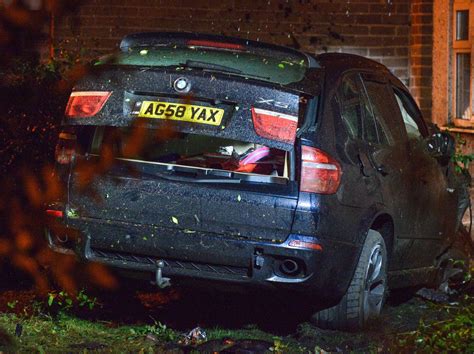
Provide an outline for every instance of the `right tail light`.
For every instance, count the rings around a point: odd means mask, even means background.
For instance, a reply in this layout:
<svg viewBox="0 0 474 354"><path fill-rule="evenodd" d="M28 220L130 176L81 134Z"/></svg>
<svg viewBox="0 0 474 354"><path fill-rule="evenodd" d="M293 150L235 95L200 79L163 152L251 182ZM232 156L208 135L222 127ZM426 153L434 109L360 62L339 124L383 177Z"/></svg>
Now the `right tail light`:
<svg viewBox="0 0 474 354"><path fill-rule="evenodd" d="M321 194L335 194L339 187L342 171L339 163L329 155L323 151L314 147L302 146L302 164L300 190L305 192L309 192Z"/></svg>

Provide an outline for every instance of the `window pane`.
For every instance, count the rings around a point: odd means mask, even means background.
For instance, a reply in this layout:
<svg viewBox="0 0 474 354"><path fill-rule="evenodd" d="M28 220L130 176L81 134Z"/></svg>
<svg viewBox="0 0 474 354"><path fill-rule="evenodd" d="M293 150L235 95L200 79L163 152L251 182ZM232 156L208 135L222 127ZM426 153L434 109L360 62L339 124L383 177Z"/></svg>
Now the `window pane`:
<svg viewBox="0 0 474 354"><path fill-rule="evenodd" d="M365 85L372 109L376 132L377 131L379 143L385 145L390 145L390 135L390 121L393 120L393 111L390 107L387 88L385 84L364 79L364 85Z"/></svg>
<svg viewBox="0 0 474 354"><path fill-rule="evenodd" d="M471 59L469 53L457 53L456 56L456 117L458 118L469 119L470 111L470 63Z"/></svg>
<svg viewBox="0 0 474 354"><path fill-rule="evenodd" d="M341 113L343 121L350 136L354 138L361 138L362 128L361 107L357 82L357 77L349 76L344 78L342 84L338 90L338 94L341 106Z"/></svg>
<svg viewBox="0 0 474 354"><path fill-rule="evenodd" d="M461 11L457 11L456 14L456 40L468 40L469 17L469 11L467 10L463 10Z"/></svg>
<svg viewBox="0 0 474 354"><path fill-rule="evenodd" d="M366 92L362 92L362 98L364 117L364 140L366 141L378 143L383 144L389 144L384 131L380 124L379 120L376 116L376 111L377 107L374 107L367 95ZM364 84L367 90L367 85L370 85L367 80L364 79ZM384 91L384 84L374 83L376 85L381 85L381 90Z"/></svg>
<svg viewBox="0 0 474 354"><path fill-rule="evenodd" d="M401 96L400 98L399 93L396 93L395 97L400 109L400 110L407 133L409 139L417 138L422 138L422 135L417 124L415 119L409 114L403 102Z"/></svg>
<svg viewBox="0 0 474 354"><path fill-rule="evenodd" d="M132 48L126 53L122 52L96 61L95 65L137 66L155 68L174 66L209 70L232 73L236 75L249 76L262 80L285 85L302 80L308 67L307 59L301 54L289 54L276 51L269 51L267 56L244 51L220 50L197 47L182 47L174 45L170 46L144 47Z"/></svg>

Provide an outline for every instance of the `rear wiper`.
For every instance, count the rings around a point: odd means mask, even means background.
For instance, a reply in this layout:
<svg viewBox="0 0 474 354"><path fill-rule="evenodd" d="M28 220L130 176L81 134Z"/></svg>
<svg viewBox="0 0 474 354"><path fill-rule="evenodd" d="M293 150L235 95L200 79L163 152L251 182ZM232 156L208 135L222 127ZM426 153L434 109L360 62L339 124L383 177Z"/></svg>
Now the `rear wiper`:
<svg viewBox="0 0 474 354"><path fill-rule="evenodd" d="M232 74L236 74L240 76L257 78L269 80L271 78L262 76L249 74L242 72L241 70L222 65L192 60L186 60L186 62L178 64L180 66L186 68L190 68L207 70L220 72Z"/></svg>
<svg viewBox="0 0 474 354"><path fill-rule="evenodd" d="M222 65L192 60L185 60L187 61L183 64L179 64L180 66L192 68L203 69L213 70L225 72L238 74L242 74L242 71L234 68L229 67Z"/></svg>

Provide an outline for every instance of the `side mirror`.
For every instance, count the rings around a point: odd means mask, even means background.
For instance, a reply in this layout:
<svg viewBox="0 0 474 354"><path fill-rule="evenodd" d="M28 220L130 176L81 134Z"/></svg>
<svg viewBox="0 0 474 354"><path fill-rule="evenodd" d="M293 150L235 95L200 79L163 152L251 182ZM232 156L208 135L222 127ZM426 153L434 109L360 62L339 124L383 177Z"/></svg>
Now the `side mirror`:
<svg viewBox="0 0 474 354"><path fill-rule="evenodd" d="M434 157L440 159L449 161L455 152L455 140L449 133L445 132L436 132L430 136L427 140L427 148L430 154Z"/></svg>

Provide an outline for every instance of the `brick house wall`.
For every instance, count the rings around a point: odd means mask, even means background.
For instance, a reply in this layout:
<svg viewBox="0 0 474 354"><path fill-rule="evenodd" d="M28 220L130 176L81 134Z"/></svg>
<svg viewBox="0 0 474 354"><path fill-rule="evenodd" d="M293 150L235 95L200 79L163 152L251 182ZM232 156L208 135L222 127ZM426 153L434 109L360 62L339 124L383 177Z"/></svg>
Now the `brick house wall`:
<svg viewBox="0 0 474 354"><path fill-rule="evenodd" d="M114 50L123 36L130 33L142 31L189 31L222 34L292 46L313 53L329 51L341 51L363 55L379 61L386 65L401 79L408 84L410 60L416 59L420 56L411 56L409 48L410 41L418 40L417 34L410 34L411 12L425 9L410 4L410 0L209 0L91 0L84 3L74 16L63 18L56 26L56 46L70 51L84 50L86 55L102 54ZM417 83L416 87L420 97L425 91L425 87Z"/></svg>
<svg viewBox="0 0 474 354"><path fill-rule="evenodd" d="M425 119L434 121L441 126L446 125L449 103L447 68L438 64L449 61L449 48L445 43L446 32L451 25L448 20L449 0L147 0L90 0L85 2L74 15L62 18L55 24L55 44L57 52L63 50L91 57L116 50L121 38L126 34L143 31L188 31L221 34L291 46L313 53L340 51L363 55L383 63L408 86L420 106ZM440 13L446 13L442 19Z"/></svg>
<svg viewBox="0 0 474 354"><path fill-rule="evenodd" d="M433 0L411 0L411 19L410 42L410 89L412 94L416 99L425 118L430 118L432 114L432 100L433 54Z"/></svg>

